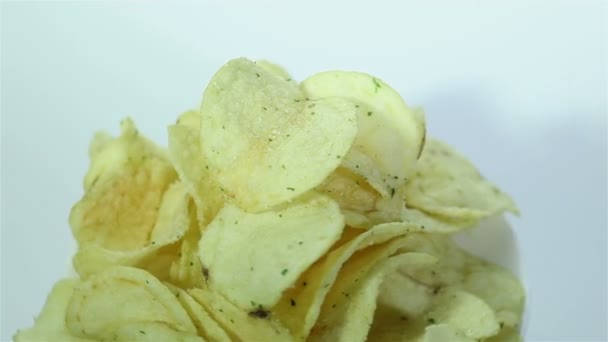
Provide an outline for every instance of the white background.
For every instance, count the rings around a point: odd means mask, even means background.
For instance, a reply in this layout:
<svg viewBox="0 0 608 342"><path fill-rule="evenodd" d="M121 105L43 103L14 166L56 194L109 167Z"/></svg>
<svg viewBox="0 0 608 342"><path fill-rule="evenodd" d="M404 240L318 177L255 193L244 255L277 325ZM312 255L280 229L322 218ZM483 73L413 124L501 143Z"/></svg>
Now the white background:
<svg viewBox="0 0 608 342"><path fill-rule="evenodd" d="M54 281L65 274L74 246L67 223L69 210L82 194L81 183L87 167L87 146L95 130L106 129L116 134L121 117L132 116L145 134L166 145L166 127L182 110L198 106L204 87L216 69L229 59L240 56L271 59L287 67L297 79L325 69L350 69L374 73L397 89L408 103L425 107L430 134L447 140L471 158L485 175L513 194L523 212L521 219L509 218L519 240L521 265L529 293L526 341L599 341L606 340L606 49L607 2L586 0L507 2L467 1L463 2L337 1L327 4L322 1L260 1L256 4L217 1L195 6L190 4L168 5L139 2L3 2L1 22L2 206L2 303L1 340L8 340L17 328L31 325Z"/></svg>

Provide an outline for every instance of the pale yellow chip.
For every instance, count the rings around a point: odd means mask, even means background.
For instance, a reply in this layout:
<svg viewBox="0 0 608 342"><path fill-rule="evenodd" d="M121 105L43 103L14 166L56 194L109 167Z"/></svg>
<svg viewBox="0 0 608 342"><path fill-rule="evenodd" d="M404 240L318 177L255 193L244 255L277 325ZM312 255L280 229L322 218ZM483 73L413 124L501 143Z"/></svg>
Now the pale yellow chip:
<svg viewBox="0 0 608 342"><path fill-rule="evenodd" d="M183 289L167 283L166 286L173 292L189 315L197 329L198 335L204 337L204 340L220 342L230 342L231 338L223 328L217 323L200 303L195 300Z"/></svg>
<svg viewBox="0 0 608 342"><path fill-rule="evenodd" d="M343 99L332 98L309 101L298 87L248 60L242 58L230 61L215 74L204 94L201 109L201 141L202 153L225 194L233 203L247 211L261 211L291 200L317 186L339 165L350 148L357 132L355 105Z"/></svg>
<svg viewBox="0 0 608 342"><path fill-rule="evenodd" d="M210 288L222 294L239 307L247 309L261 306L268 309L279 300L283 291L293 285L296 279L312 264L322 257L327 251L340 237L344 227L344 220L336 203L328 197L313 192L284 208L261 213L247 213L233 206L226 206L206 228L201 238L199 246L199 255L202 266L206 271Z"/></svg>
<svg viewBox="0 0 608 342"><path fill-rule="evenodd" d="M471 257L468 261L467 274L463 281L462 287L466 290L484 300L495 312L497 319L503 327L516 328L520 325L525 301L525 292L520 282L514 275L504 268Z"/></svg>
<svg viewBox="0 0 608 342"><path fill-rule="evenodd" d="M391 307L387 306L381 302L378 302L374 317L374 321L368 334L368 341L386 342L403 341L422 342L427 323L415 317L409 317L398 310Z"/></svg>
<svg viewBox="0 0 608 342"><path fill-rule="evenodd" d="M365 73L341 71L329 71L316 74L308 78L301 83L301 87L310 98L317 99L337 96L347 98L357 104L357 113L359 132L351 150L344 161L343 165L366 178L371 185L384 196L388 196L403 185L419 156L424 144L425 134L425 121L423 111L409 108L395 90L378 78Z"/></svg>
<svg viewBox="0 0 608 342"><path fill-rule="evenodd" d="M176 331L171 325L165 322L136 322L128 322L117 327L112 334L111 341L124 342L151 342L164 341L187 342L205 342L206 340L191 332Z"/></svg>
<svg viewBox="0 0 608 342"><path fill-rule="evenodd" d="M295 81L289 73L285 68L279 65L266 60L256 60L258 61L253 62L267 71L283 79L288 82L294 83L295 85Z"/></svg>
<svg viewBox="0 0 608 342"><path fill-rule="evenodd" d="M178 174L180 179L185 185L189 193L192 197L197 207L197 218L201 226L206 225L222 206L224 201L223 196L218 185L216 184L215 179L210 173L206 162L202 155L200 144L200 121L200 117L191 112L187 112L180 117L179 123L168 128L169 150L170 158Z"/></svg>
<svg viewBox="0 0 608 342"><path fill-rule="evenodd" d="M70 334L65 325L65 318L67 306L75 286L79 283L79 279L64 279L57 282L53 287L40 314L36 317L34 326L30 328L18 331L14 337L14 342L26 342L53 341L78 342L93 341L89 339L74 336Z"/></svg>
<svg viewBox="0 0 608 342"><path fill-rule="evenodd" d="M171 245L182 239L189 227L190 221L188 214L188 209L190 198L183 184L178 181L169 187L162 197L154 225L146 238L147 242L138 249L121 250L113 249L111 245L107 245L105 240L101 242L81 244L73 260L75 270L84 278L94 273L115 265L132 266L148 269L157 277L164 279L168 276L168 268L176 254L177 247ZM124 221L124 226L137 219L127 217ZM121 235L109 237L109 239L118 239ZM129 232L125 230L125 237L129 236ZM114 233L120 235L123 231L119 231Z"/></svg>
<svg viewBox="0 0 608 342"><path fill-rule="evenodd" d="M109 133L101 131L96 132L89 146L89 158L91 161L95 160L100 153L113 141L116 139L109 134Z"/></svg>
<svg viewBox="0 0 608 342"><path fill-rule="evenodd" d="M295 284L284 292L282 297L273 310L289 329L298 337L303 338L307 335L319 316L322 304L335 281L344 263L356 252L370 246L381 244L410 232L416 232L418 228L399 223L391 223L376 226L368 230L352 229L346 230L334 249L327 254L323 259L316 263L300 276ZM388 244L380 249L381 253L376 256L376 260L370 258L366 260L369 268L378 261L389 256L402 246Z"/></svg>
<svg viewBox="0 0 608 342"><path fill-rule="evenodd" d="M423 337L423 342L477 342L477 340L466 337L461 334L454 328L447 324L434 324L426 327L424 336Z"/></svg>
<svg viewBox="0 0 608 342"><path fill-rule="evenodd" d="M523 340L521 336L517 330L513 328L504 327L499 334L490 338L485 340L485 342L520 342Z"/></svg>
<svg viewBox="0 0 608 342"><path fill-rule="evenodd" d="M317 187L317 190L327 195L335 200L339 203L341 209L361 213L366 213L374 210L378 193L367 184L364 179L351 171L347 169L340 167L327 177L322 184Z"/></svg>
<svg viewBox="0 0 608 342"><path fill-rule="evenodd" d="M476 220L510 211L517 214L518 209L510 197L484 178L474 166L465 158L446 144L435 139L428 139L420 159L416 165L414 173L405 186L405 197L408 205L431 214L454 220Z"/></svg>
<svg viewBox="0 0 608 342"><path fill-rule="evenodd" d="M398 267L406 267L410 264L425 264L437 261L434 257L421 253L407 253L399 255L380 261L369 270L368 259L376 260L375 254L386 254L382 250L383 245L370 247L356 254L345 264L325 300L318 320L312 330L309 338L318 341L364 341L372 325L377 299L381 285L387 275L396 271Z"/></svg>
<svg viewBox="0 0 608 342"><path fill-rule="evenodd" d="M154 227L163 195L168 188L176 179L176 175L164 151L139 134L131 120L123 120L122 125L122 135L106 145L104 149L97 154L86 177L85 186L86 191L83 197L72 209L70 219L72 231L79 245L95 244L111 250L137 250L149 244L149 235Z"/></svg>
<svg viewBox="0 0 608 342"><path fill-rule="evenodd" d="M254 341L283 342L296 341L287 328L275 318L273 313L263 308L253 308L249 310L245 310L236 306L219 294L205 289L192 289L187 292L209 312L212 317L228 332L233 341Z"/></svg>
<svg viewBox="0 0 608 342"><path fill-rule="evenodd" d="M76 287L68 305L65 321L69 332L77 336L98 339L112 339L120 327L132 323L155 323L166 325L176 332L188 334L196 334L196 329L188 315L171 291L155 277L143 270L136 268L119 266L107 269L90 277Z"/></svg>
<svg viewBox="0 0 608 342"><path fill-rule="evenodd" d="M492 309L484 301L469 293L455 288L445 288L440 291L436 298L433 306L426 314L427 321L433 323L444 323L453 328L457 332L469 338L476 339L488 338L497 334L500 329L500 325Z"/></svg>
<svg viewBox="0 0 608 342"><path fill-rule="evenodd" d="M200 288L205 286L206 278L208 275L205 269L203 269L198 256L198 246L201 234L196 217L196 207L191 205L190 212L190 228L184 237L179 248L178 258L174 260L170 267L170 281L174 284L186 289L196 287Z"/></svg>

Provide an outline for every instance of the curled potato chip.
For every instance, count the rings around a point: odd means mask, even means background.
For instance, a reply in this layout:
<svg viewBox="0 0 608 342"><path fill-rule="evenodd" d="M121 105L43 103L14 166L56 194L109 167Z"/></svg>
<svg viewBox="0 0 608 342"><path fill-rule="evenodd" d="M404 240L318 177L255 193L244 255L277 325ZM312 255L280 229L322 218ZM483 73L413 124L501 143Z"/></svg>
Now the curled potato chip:
<svg viewBox="0 0 608 342"><path fill-rule="evenodd" d="M348 210L360 213L365 213L374 210L377 196L376 191L369 187L363 178L347 169L340 167L325 179L323 183L317 187L317 190L327 195L335 200L339 203L341 209Z"/></svg>
<svg viewBox="0 0 608 342"><path fill-rule="evenodd" d="M199 244L199 255L202 266L206 271L210 288L224 295L239 307L249 309L261 306L265 308L272 307L279 299L283 291L291 286L303 271L319 259L340 237L344 227L344 221L337 204L329 198L313 192L296 202L291 203L287 208L260 213L247 213L233 206L225 206L206 228Z"/></svg>
<svg viewBox="0 0 608 342"><path fill-rule="evenodd" d="M311 333L310 338L316 341L365 341L372 323L376 306L376 302L381 285L387 275L395 271L399 267L405 267L409 264L425 264L437 261L434 257L421 253L407 253L391 257L377 263L371 270L367 271L369 254L379 253L384 254L381 250L382 245L370 247L354 255L343 267L335 283L325 299L320 315ZM376 259L373 255L370 259Z"/></svg>
<svg viewBox="0 0 608 342"><path fill-rule="evenodd" d="M405 195L408 206L414 207L430 214L454 220L477 221L483 218L500 214L505 211L510 211L516 214L520 212L510 197L480 175L477 169L465 158L446 144L435 139L429 139L417 164L413 175L405 185Z"/></svg>
<svg viewBox="0 0 608 342"><path fill-rule="evenodd" d="M201 234L198 223L196 219L196 208L191 206L190 213L191 219L190 224L190 228L182 240L177 259L174 260L170 267L170 281L174 284L186 289L196 287L205 287L205 279L209 274L203 269L198 256L198 245Z"/></svg>
<svg viewBox="0 0 608 342"><path fill-rule="evenodd" d="M120 137L106 144L105 148L97 154L86 177L85 184L86 191L83 197L73 208L70 215L70 222L73 234L80 246L91 244L98 245L111 250L136 250L142 248L149 243L149 236L155 225L163 194L176 179L176 174L168 160L165 152L138 133L132 121L127 119L122 122L122 133Z"/></svg>
<svg viewBox="0 0 608 342"><path fill-rule="evenodd" d="M54 341L77 342L92 341L92 340L71 335L67 329L65 323L65 317L68 303L75 287L79 283L79 279L64 279L57 282L53 287L40 314L36 317L34 326L28 329L18 331L14 337L14 342L23 342Z"/></svg>
<svg viewBox="0 0 608 342"><path fill-rule="evenodd" d="M171 245L182 239L188 229L190 222L188 215L188 207L190 199L183 184L179 181L171 185L163 195L153 227L148 233L147 243L139 248L128 250L116 250L105 244L105 240L98 243L81 244L73 260L74 268L82 277L86 277L94 273L115 265L133 266L148 269L156 276L163 279L167 278L169 266L176 254L176 246ZM130 223L129 219L125 217L125 224ZM120 238L117 236L109 239Z"/></svg>
<svg viewBox="0 0 608 342"><path fill-rule="evenodd" d="M410 109L395 90L378 78L364 73L340 71L328 71L313 75L302 82L301 87L310 98L317 99L337 96L347 98L357 104L357 114L359 131L351 150L343 162L344 166L366 178L371 185L384 196L388 196L403 185L419 156L424 144L425 134L425 119L422 111Z"/></svg>
<svg viewBox="0 0 608 342"><path fill-rule="evenodd" d="M186 312L171 291L156 278L146 271L136 268L119 266L104 270L91 276L76 287L68 305L65 321L69 331L76 336L98 339L112 339L114 335L119 333L119 328L129 323L151 323L165 325L177 333L196 334L196 329Z"/></svg>
<svg viewBox="0 0 608 342"><path fill-rule="evenodd" d="M295 284L286 290L273 310L286 326L298 337L302 338L306 337L319 316L322 304L345 262L358 251L370 246L384 243L390 240L408 233L417 231L418 227L412 227L402 223L390 223L376 226L366 231L355 229L345 231L343 237L329 253L300 276ZM387 258L401 246L388 244L379 250L383 253L375 254L377 259L367 258L367 264L368 269L378 261Z"/></svg>
<svg viewBox="0 0 608 342"><path fill-rule="evenodd" d="M320 99L314 101L308 100L298 87L248 60L242 58L230 61L217 72L205 91L201 107L201 142L202 153L225 195L236 205L248 211L261 211L291 200L320 184L340 163L350 148L357 133L355 107L351 102L337 98Z"/></svg>
<svg viewBox="0 0 608 342"><path fill-rule="evenodd" d="M212 317L227 331L233 340L248 341L294 341L293 337L287 329L275 317L273 313L265 309L259 307L245 310L236 306L217 292L204 289L191 289L187 292L209 312Z"/></svg>

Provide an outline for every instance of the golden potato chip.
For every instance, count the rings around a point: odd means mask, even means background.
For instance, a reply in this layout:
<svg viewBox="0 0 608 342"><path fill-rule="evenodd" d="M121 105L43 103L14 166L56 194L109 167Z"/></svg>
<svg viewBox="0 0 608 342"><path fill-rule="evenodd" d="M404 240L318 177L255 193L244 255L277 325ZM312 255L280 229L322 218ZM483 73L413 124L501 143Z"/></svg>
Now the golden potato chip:
<svg viewBox="0 0 608 342"><path fill-rule="evenodd" d="M197 215L198 221L202 226L206 225L222 206L224 201L223 197L203 158L199 141L200 133L200 127L195 125L200 122L200 118L192 114L192 112L187 112L180 117L179 123L168 128L169 144L169 152L171 160L178 174L181 181L185 184L197 207Z"/></svg>
<svg viewBox="0 0 608 342"><path fill-rule="evenodd" d="M230 61L217 72L205 91L201 107L201 141L202 153L225 194L234 204L247 211L261 211L291 200L317 186L338 166L350 148L357 133L355 106L351 102L337 98L331 98L309 101L298 87L248 60L242 58Z"/></svg>
<svg viewBox="0 0 608 342"><path fill-rule="evenodd" d="M67 306L75 286L79 283L79 279L64 279L57 282L53 287L40 314L36 317L34 326L28 329L18 331L14 337L14 342L24 342L55 341L75 342L94 341L89 339L77 337L70 334L65 325L65 318Z"/></svg>
<svg viewBox="0 0 608 342"><path fill-rule="evenodd" d="M488 338L497 334L500 329L500 325L492 309L482 300L468 292L453 288L441 288L441 290L435 299L433 306L426 314L426 320L432 323L444 323L448 325L457 332L469 338L476 339Z"/></svg>
<svg viewBox="0 0 608 342"><path fill-rule="evenodd" d="M223 341L230 342L231 340L227 333L210 315L202 305L195 300L184 290L171 284L167 283L165 285L173 292L189 315L197 329L198 335L204 337L205 340L221 342Z"/></svg>
<svg viewBox="0 0 608 342"><path fill-rule="evenodd" d="M117 333L117 329L129 323L151 323L165 325L176 332L191 334L196 334L196 329L188 315L171 291L156 278L147 272L138 268L117 266L93 275L76 287L68 305L65 322L69 331L76 336L98 339L111 339Z"/></svg>
<svg viewBox="0 0 608 342"><path fill-rule="evenodd" d="M272 307L279 299L283 291L291 286L302 272L321 257L340 237L344 227L344 221L337 204L328 197L312 192L283 209L259 213L247 213L231 205L224 207L211 223L206 227L199 244L199 258L207 276L210 288L222 294L239 307L246 309L254 308L260 305L265 308Z"/></svg>
<svg viewBox="0 0 608 342"><path fill-rule="evenodd" d="M382 244L368 248L356 254L345 264L325 300L317 322L311 332L310 338L316 341L365 341L372 323L376 306L376 302L382 282L388 274L395 272L398 267L405 267L409 264L424 264L436 262L435 258L423 253L407 253L391 257L379 262L370 271L367 258L377 259L369 254L377 253L386 254L382 250Z"/></svg>
<svg viewBox="0 0 608 342"><path fill-rule="evenodd" d="M420 159L416 164L414 173L405 186L405 194L407 205L416 208L431 214L455 220L475 220L500 214L506 210L518 214L518 209L510 197L480 175L477 169L465 158L446 144L435 139L428 139Z"/></svg>
<svg viewBox="0 0 608 342"><path fill-rule="evenodd" d="M356 252L370 246L384 243L390 240L405 234L410 231L414 232L419 229L402 223L390 223L376 226L368 230L353 229L343 233L350 238L340 240L336 247L322 259L313 265L299 277L296 283L285 291L273 310L286 326L298 337L305 337L308 333L318 318L322 304L344 263ZM382 253L376 254L377 259L370 258L366 259L368 268L372 266L378 261L388 257L402 246L398 244L392 244L388 243L379 248Z"/></svg>
<svg viewBox="0 0 608 342"><path fill-rule="evenodd" d="M357 114L359 131L351 150L343 162L344 166L366 178L373 187L385 197L389 196L403 185L420 154L424 145L425 129L425 121L423 112L418 109L410 109L395 90L378 78L364 73L340 71L329 71L316 74L308 78L301 83L301 87L310 98L316 99L336 96L345 97L357 104Z"/></svg>
<svg viewBox="0 0 608 342"><path fill-rule="evenodd" d="M82 277L86 277L94 273L115 265L133 266L147 269L160 278L165 279L168 275L167 271L176 253L176 247L170 245L182 239L188 229L190 222L188 215L188 207L190 199L183 184L179 181L172 184L164 194L152 229L148 233L146 244L137 249L129 250L116 250L105 244L106 240L96 243L81 244L73 260L74 268ZM125 225L130 223L132 219L124 218ZM121 236L111 236L107 239L117 239Z"/></svg>
<svg viewBox="0 0 608 342"><path fill-rule="evenodd" d="M137 250L149 244L149 235L154 227L163 195L171 183L176 180L176 175L164 152L151 142L140 135L131 120L123 120L122 125L122 135L107 145L94 159L86 178L86 191L83 197L73 208L70 215L70 222L73 234L80 245L95 244L111 250Z"/></svg>
<svg viewBox="0 0 608 342"><path fill-rule="evenodd" d="M219 293L203 289L191 289L187 292L209 312L212 317L227 331L233 340L248 341L296 341L288 330L274 317L273 313L260 307L255 307L247 310L237 307L225 298Z"/></svg>

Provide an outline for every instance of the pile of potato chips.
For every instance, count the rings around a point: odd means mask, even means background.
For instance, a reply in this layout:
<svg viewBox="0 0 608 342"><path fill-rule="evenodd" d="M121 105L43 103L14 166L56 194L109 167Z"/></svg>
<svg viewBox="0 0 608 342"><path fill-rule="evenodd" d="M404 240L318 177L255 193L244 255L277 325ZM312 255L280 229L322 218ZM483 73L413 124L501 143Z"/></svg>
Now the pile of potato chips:
<svg viewBox="0 0 608 342"><path fill-rule="evenodd" d="M142 136L130 119L123 120L118 138L99 132L90 145L91 166L84 180L84 197L72 208L70 223L79 247L72 263L80 278L61 280L55 285L33 327L16 333L16 341L426 341L517 341L525 294L519 281L507 271L464 252L453 242L451 234L476 225L482 219L518 209L510 198L483 177L472 164L447 145L426 135L424 112L407 106L396 91L379 79L364 73L337 71L318 73L298 84L283 69L270 62L241 59L231 60L215 74L205 91L200 110L184 112L169 129L168 150Z"/></svg>

